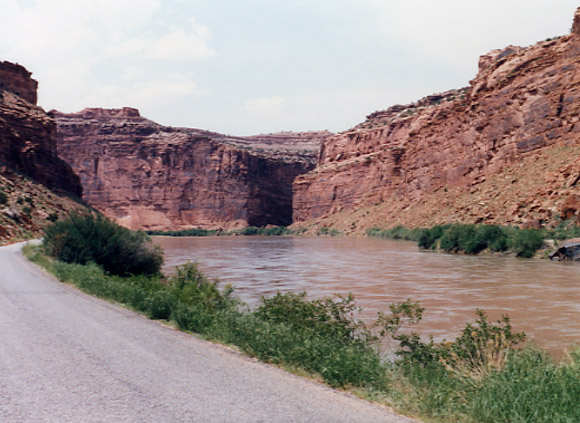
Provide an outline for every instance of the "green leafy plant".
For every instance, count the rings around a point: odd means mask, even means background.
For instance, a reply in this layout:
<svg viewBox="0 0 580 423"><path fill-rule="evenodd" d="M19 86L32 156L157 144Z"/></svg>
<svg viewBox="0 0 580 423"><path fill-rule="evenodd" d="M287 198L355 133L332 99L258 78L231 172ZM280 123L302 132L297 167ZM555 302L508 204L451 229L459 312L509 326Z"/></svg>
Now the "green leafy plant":
<svg viewBox="0 0 580 423"><path fill-rule="evenodd" d="M534 253L544 244L542 233L538 230L534 229L520 230L522 229L514 229L508 240L508 245L510 249L516 253L518 257L528 258L533 257Z"/></svg>
<svg viewBox="0 0 580 423"><path fill-rule="evenodd" d="M418 240L418 246L425 249L435 249L437 246L437 242L443 235L446 228L443 226L435 226L431 228L421 230Z"/></svg>
<svg viewBox="0 0 580 423"><path fill-rule="evenodd" d="M158 246L154 246L144 233L131 231L99 215L95 216L91 214L83 215L74 213L64 220L56 222L46 228L43 244L48 254L64 262L84 264L94 262L110 273L119 275L140 274L155 274L159 272L163 261L162 252Z"/></svg>

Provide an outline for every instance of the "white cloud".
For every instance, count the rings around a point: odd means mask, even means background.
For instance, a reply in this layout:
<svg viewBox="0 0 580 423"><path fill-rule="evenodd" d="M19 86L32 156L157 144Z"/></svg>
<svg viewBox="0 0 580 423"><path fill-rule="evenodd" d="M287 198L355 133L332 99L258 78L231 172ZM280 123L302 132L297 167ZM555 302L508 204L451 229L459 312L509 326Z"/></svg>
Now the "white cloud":
<svg viewBox="0 0 580 423"><path fill-rule="evenodd" d="M490 0L486 1L444 0L435 1L411 0L393 2L381 0L370 0L374 5L377 19L383 23L383 34L389 39L407 44L409 51L418 56L423 55L427 61L433 60L466 70L476 69L478 56L486 53L492 49L505 47L510 44L528 45L545 38L564 34L568 32L577 4L577 0L559 0L559 7L553 7L553 3L545 0Z"/></svg>
<svg viewBox="0 0 580 423"><path fill-rule="evenodd" d="M209 45L211 35L208 28L187 17L172 25L165 25L160 16L164 4L159 0L34 0L24 3L11 0L0 0L0 59L20 62L30 70L39 81L39 99L42 106L69 111L77 110L79 106L105 106L111 104L144 107L153 104L169 103L173 99L195 93L196 86L185 64L212 56L216 53Z"/></svg>
<svg viewBox="0 0 580 423"><path fill-rule="evenodd" d="M279 130L324 129L341 130L364 119L366 114L399 102L409 102L434 92L466 85L476 75L478 56L492 49L512 44L526 45L545 38L565 33L569 30L578 0L490 0L486 2L471 0L331 0L307 1L257 0L237 2L185 0L0 0L0 59L18 62L28 68L39 82L39 102L43 107L75 112L85 107L137 107L147 116L161 123L205 128L237 134Z"/></svg>
<svg viewBox="0 0 580 423"><path fill-rule="evenodd" d="M197 87L194 82L186 80L177 80L173 81L161 80L152 80L137 84L129 89L124 90L120 96L116 95L114 96L124 104L155 104L157 107L169 104L179 98L192 96L196 93Z"/></svg>
<svg viewBox="0 0 580 423"><path fill-rule="evenodd" d="M263 97L251 99L247 99L244 103L244 109L252 115L262 117L272 118L275 117L280 117L285 114L282 109L286 102L286 98L279 96L275 97L268 97L270 98Z"/></svg>
<svg viewBox="0 0 580 423"><path fill-rule="evenodd" d="M106 51L106 55L115 58L121 57L139 59L167 61L184 61L201 59L215 55L215 51L208 46L210 37L210 32L208 28L202 25L194 24L187 31L182 28L176 27L169 28L165 33L152 35L138 36L133 38L125 37L117 43L111 43Z"/></svg>
<svg viewBox="0 0 580 423"><path fill-rule="evenodd" d="M179 59L197 59L211 56L215 54L215 51L209 48L207 44L209 37L209 31L206 27L197 25L194 29L194 33L187 33L181 29L177 29L170 33L168 33L150 43L150 48L145 51L145 56L152 59L174 60Z"/></svg>

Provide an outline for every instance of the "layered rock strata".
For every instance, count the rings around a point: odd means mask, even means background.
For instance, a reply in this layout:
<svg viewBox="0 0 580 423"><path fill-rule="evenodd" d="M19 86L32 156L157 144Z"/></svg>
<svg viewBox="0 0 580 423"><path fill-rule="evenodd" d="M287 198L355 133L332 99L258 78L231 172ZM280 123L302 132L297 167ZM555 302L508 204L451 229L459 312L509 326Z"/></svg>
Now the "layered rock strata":
<svg viewBox="0 0 580 423"><path fill-rule="evenodd" d="M31 78L31 73L21 66L8 62L0 62L0 162L2 173L6 173L15 170L20 172L51 189L64 191L79 197L83 192L78 178L73 172L70 166L63 161L57 156L56 139L56 122L41 108L36 106L37 96L37 82Z"/></svg>
<svg viewBox="0 0 580 423"><path fill-rule="evenodd" d="M558 217L560 205L571 195L578 194L580 130L580 15L577 11L572 34L524 48L511 46L502 50L495 50L480 58L479 72L467 88L427 97L414 104L397 106L369 115L364 123L327 139L322 146L316 170L297 178L294 184L294 220L298 222L339 222L338 215L343 215L343 225L353 228L371 224L428 225L455 221L524 224L531 221L545 223ZM521 167L524 163L535 171L529 175ZM381 219L364 219L371 214ZM499 189L511 191L507 197ZM544 163L536 169L536 163Z"/></svg>
<svg viewBox="0 0 580 423"><path fill-rule="evenodd" d="M136 229L172 230L191 227L214 228L228 228L245 226L286 225L291 224L292 206L292 182L296 176L313 168L320 141L326 137L327 133L295 134L256 137L232 137L201 130L163 126L142 117L136 109L93 109L70 114L51 111L58 124L59 152L80 176L84 191L84 199L97 209L125 226Z"/></svg>

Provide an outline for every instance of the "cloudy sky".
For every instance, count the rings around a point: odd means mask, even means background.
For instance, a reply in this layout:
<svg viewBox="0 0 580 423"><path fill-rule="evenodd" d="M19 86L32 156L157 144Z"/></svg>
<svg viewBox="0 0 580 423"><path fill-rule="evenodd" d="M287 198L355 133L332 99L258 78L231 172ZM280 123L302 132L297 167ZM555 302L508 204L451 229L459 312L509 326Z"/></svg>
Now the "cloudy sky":
<svg viewBox="0 0 580 423"><path fill-rule="evenodd" d="M39 82L39 103L43 108L72 112L88 107L137 107L142 115L165 125L196 127L234 135L246 135L290 130L297 131L323 129L341 131L361 122L367 114L394 104L414 101L428 94L465 86L476 75L478 55L512 44L525 46L547 38L569 32L578 1L566 0L162 0L0 0L0 60L16 61L28 68Z"/></svg>

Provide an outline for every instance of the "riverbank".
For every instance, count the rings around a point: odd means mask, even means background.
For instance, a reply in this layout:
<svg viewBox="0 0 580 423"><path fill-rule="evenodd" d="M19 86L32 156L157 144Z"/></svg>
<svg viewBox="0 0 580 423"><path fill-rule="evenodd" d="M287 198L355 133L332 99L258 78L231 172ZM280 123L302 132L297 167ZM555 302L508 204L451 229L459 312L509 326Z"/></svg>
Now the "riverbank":
<svg viewBox="0 0 580 423"><path fill-rule="evenodd" d="M486 252L497 253L510 253L523 258L532 258L540 251L544 251L543 257L547 257L550 252L562 241L580 236L580 227L573 222L560 222L560 224L551 229L521 229L517 227L512 227L492 225L479 225L457 224L439 225L429 228L407 228L399 226L388 229L381 229L377 227L369 228L366 232L367 236L390 239L399 239L416 241L420 248L434 250L438 249L450 253L456 253L474 255Z"/></svg>
<svg viewBox="0 0 580 423"><path fill-rule="evenodd" d="M501 354L492 353L482 367L470 359L444 363L436 355L448 347L457 352L468 351L461 346L474 345L473 332L486 341L501 342L501 337L490 337L486 329L494 325L484 321L466 326L470 342L443 344L424 343L414 338L400 339L399 351L410 353L397 362L389 362L379 358L379 351L365 331L349 314L355 304L345 298L342 302L310 301L298 296L280 296L253 311L245 310L229 289L223 291L190 266L183 271L181 277L164 283L159 279L138 277L126 278L108 276L95 266L82 266L55 262L33 252L36 261L42 263L60 278L94 294L139 310L153 318L164 318L183 329L198 333L207 338L236 345L243 351L262 360L293 369L301 368L315 377L322 378L334 386L342 386L368 398L392 405L409 414L441 422L541 421L576 421L579 417L574 398L580 390L580 355L575 353L558 363L541 351L529 348L520 351L500 348ZM501 356L499 366L488 368ZM484 348L477 353L483 358ZM507 332L491 331L491 335Z"/></svg>
<svg viewBox="0 0 580 423"><path fill-rule="evenodd" d="M439 225L428 228L408 228L401 226L384 229L377 227L371 227L366 230L364 236L389 239L415 241L422 249L441 250L450 253L454 253L476 255L482 253L504 253L513 254L518 257L529 258L534 257L538 251L544 253L540 256L545 258L565 240L580 237L580 227L573 221L564 221L550 229L521 229L517 227L490 225L456 224ZM242 229L227 231L196 228L174 231L146 231L151 236L192 237L220 236L362 236L357 233L345 234L333 227L321 227L317 228L272 226L273 227L254 227L250 226Z"/></svg>

